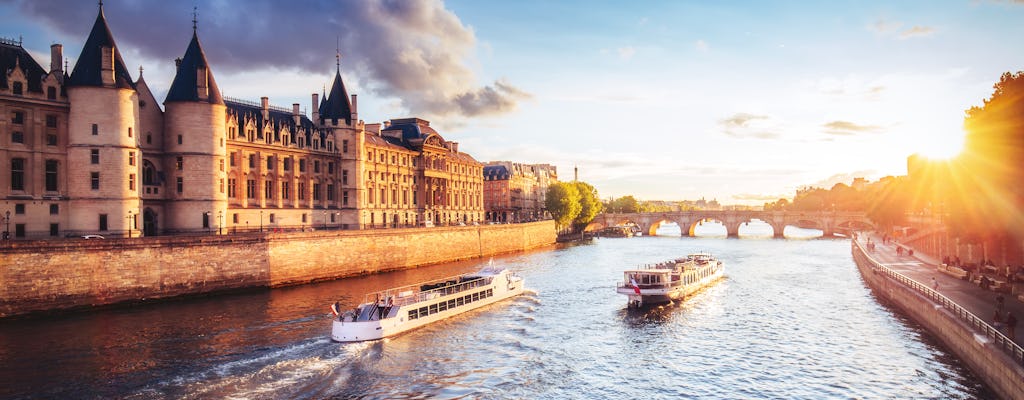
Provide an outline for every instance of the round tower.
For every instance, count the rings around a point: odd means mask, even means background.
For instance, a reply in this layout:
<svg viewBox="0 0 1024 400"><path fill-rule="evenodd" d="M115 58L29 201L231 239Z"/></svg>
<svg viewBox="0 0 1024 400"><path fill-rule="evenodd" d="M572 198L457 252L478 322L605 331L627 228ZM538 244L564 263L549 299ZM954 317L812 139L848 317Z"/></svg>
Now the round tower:
<svg viewBox="0 0 1024 400"><path fill-rule="evenodd" d="M136 89L106 23L101 4L99 13L66 86L70 105L68 127L68 189L69 203L67 231L75 234L94 233L115 236L138 234L136 222L140 204L139 188L141 153L138 143L139 109Z"/></svg>
<svg viewBox="0 0 1024 400"><path fill-rule="evenodd" d="M227 215L226 170L226 108L194 28L192 39L183 57L177 61L177 71L164 103L164 169L167 180L165 197L168 201L164 211L168 214L161 218L165 230L175 232L218 232L218 215Z"/></svg>

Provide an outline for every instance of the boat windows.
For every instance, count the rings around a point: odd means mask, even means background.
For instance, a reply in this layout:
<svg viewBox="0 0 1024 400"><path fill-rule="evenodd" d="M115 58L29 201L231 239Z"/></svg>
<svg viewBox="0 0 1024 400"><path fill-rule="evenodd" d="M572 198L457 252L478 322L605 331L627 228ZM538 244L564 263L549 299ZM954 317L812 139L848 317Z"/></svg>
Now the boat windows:
<svg viewBox="0 0 1024 400"><path fill-rule="evenodd" d="M488 289L484 291L479 292L431 305L408 311L408 319L411 320L426 317L426 316L451 309L477 301L488 298L493 296L493 289Z"/></svg>

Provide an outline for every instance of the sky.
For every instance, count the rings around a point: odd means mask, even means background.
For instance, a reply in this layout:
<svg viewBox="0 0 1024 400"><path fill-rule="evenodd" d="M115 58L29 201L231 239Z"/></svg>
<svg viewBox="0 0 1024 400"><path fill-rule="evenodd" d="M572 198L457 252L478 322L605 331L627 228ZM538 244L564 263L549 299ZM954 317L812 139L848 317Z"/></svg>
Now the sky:
<svg viewBox="0 0 1024 400"><path fill-rule="evenodd" d="M763 2L649 1L313 0L309 1L231 0L192 1L106 0L102 9L134 80L139 67L158 100L163 100L174 76L174 59L183 55L191 37L195 12L197 32L223 95L253 101L265 95L274 106L311 108L311 95L330 85L338 64L349 93L357 94L359 117L368 123L406 117L426 118L441 135L481 162L500 160L557 165L560 180L580 179L594 185L603 199L632 195L641 200L717 200L723 204L757 205L792 196L798 188L906 174L906 157L916 152L939 157L953 154L963 139L963 112L990 97L1001 73L1024 70L1024 0ZM86 1L0 0L0 37L23 39L23 45L45 69L50 65L49 45L59 42L72 69L96 16L99 5Z"/></svg>

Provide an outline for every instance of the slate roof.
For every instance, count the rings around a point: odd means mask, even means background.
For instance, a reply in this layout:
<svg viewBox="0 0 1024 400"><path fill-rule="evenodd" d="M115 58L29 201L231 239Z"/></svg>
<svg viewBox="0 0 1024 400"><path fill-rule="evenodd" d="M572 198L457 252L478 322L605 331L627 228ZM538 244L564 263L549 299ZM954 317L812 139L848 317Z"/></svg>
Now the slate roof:
<svg viewBox="0 0 1024 400"><path fill-rule="evenodd" d="M101 75L102 59L102 47L108 47L113 49L114 74L114 86L118 88L135 89L135 85L130 76L106 22L102 8L101 8L91 31L82 49L70 78L66 82L66 86L90 86L99 87L103 86Z"/></svg>
<svg viewBox="0 0 1024 400"><path fill-rule="evenodd" d="M485 180L508 180L511 175L508 170L504 165L487 165L483 167L483 174Z"/></svg>
<svg viewBox="0 0 1024 400"><path fill-rule="evenodd" d="M179 101L191 101L195 102L204 101L213 104L224 104L219 88L215 81L213 74L200 43L196 32L194 30L192 39L177 68L177 72L164 102ZM200 100L197 81L197 71L200 67L205 68L207 79L207 86L208 94L206 100Z"/></svg>
<svg viewBox="0 0 1024 400"><path fill-rule="evenodd" d="M423 139L432 134L438 134L435 130L427 125L418 122L427 122L416 118L405 118L403 119L395 119L391 120L392 124L388 127L382 130L382 132L397 131L402 131L401 138L405 140Z"/></svg>
<svg viewBox="0 0 1024 400"><path fill-rule="evenodd" d="M319 110L320 124L331 118L336 124L337 120L344 119L348 125L352 123L351 118L352 116L350 98L346 90L340 75L340 66L339 66L330 92L321 103Z"/></svg>
<svg viewBox="0 0 1024 400"><path fill-rule="evenodd" d="M315 128L312 121L304 115L300 115L300 121L297 127L294 121L293 116L290 112L281 111L277 106L269 108L268 119L264 119L261 107L251 104L229 100L224 102L228 110L228 115L237 119L238 127L245 127L247 119L252 118L255 122L257 132L262 132L267 125L271 126L275 135L279 135L281 129L287 127L292 134L289 139L289 143L296 143L296 137L301 134L305 136L305 141L308 145L312 143L312 138L314 134L318 135L321 143L326 139L326 132ZM251 140L254 138L246 138Z"/></svg>
<svg viewBox="0 0 1024 400"><path fill-rule="evenodd" d="M7 73L18 66L24 71L28 82L28 86L26 91L39 93L43 93L42 82L47 73L31 56L20 44L15 44L16 42L5 40L0 40L0 88L9 89L10 85L7 79Z"/></svg>

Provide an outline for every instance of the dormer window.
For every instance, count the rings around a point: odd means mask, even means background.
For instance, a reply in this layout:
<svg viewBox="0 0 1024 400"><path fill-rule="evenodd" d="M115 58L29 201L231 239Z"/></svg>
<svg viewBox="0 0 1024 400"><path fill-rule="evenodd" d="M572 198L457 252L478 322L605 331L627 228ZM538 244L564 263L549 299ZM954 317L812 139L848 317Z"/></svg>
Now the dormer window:
<svg viewBox="0 0 1024 400"><path fill-rule="evenodd" d="M23 86L22 82L13 82L12 87L12 94L17 95L22 95L23 93Z"/></svg>

